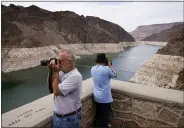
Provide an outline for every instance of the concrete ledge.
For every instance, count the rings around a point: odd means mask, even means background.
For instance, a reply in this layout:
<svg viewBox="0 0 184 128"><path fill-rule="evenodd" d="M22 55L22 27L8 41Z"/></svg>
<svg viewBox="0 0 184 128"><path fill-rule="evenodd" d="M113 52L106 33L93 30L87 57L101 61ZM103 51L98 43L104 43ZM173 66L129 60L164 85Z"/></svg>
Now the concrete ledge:
<svg viewBox="0 0 184 128"><path fill-rule="evenodd" d="M133 96L142 98L150 100L158 101L172 103L176 103L180 105L184 106L184 92L182 91L175 90L171 89L167 89L159 87L143 85L142 84L138 84L127 82L115 80L113 80L111 81L112 89L113 89L127 93L128 95L132 95Z"/></svg>
<svg viewBox="0 0 184 128"><path fill-rule="evenodd" d="M50 120L51 122L51 118L53 111L52 106L52 102L53 94L46 96L35 101L15 109L3 114L2 115L2 127L42 127L46 125ZM156 100L162 102L172 103L176 103L182 105L184 104L183 98L184 94L184 92L180 91L162 88L150 86L143 85L115 80L111 80L112 90L117 90L122 92L125 93L131 97L138 97L149 100ZM81 100L84 101L88 98L92 96L93 88L93 83L92 78L91 78L84 81L83 82L82 91L82 95Z"/></svg>
<svg viewBox="0 0 184 128"><path fill-rule="evenodd" d="M5 127L35 127L42 126L42 124L40 124L46 120L51 117L52 113L52 102L53 94L46 96L35 101L20 107L3 114L2 115L2 126Z"/></svg>
<svg viewBox="0 0 184 128"><path fill-rule="evenodd" d="M51 95L46 96L20 107L12 110L3 114L2 115L2 127L42 127L50 121L53 113L53 99L53 94L49 94ZM83 81L82 92L81 100L83 101L84 100L92 96L93 87L92 84L93 84L92 79L88 79L88 80Z"/></svg>

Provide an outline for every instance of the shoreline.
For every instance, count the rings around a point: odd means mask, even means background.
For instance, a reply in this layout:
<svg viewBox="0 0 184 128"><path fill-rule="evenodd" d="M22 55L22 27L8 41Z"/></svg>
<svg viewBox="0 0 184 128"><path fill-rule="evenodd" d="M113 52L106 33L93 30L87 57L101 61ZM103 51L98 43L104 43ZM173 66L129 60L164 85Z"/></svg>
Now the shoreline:
<svg viewBox="0 0 184 128"><path fill-rule="evenodd" d="M3 73L7 73L24 69L32 68L40 65L40 60L48 59L49 58L56 57L61 49L68 49L74 53L76 59L80 58L80 55L91 55L102 52L107 53L118 53L125 50L124 49L124 48L129 47L133 47L138 45L137 42L121 42L116 44L112 43L99 43L79 44L62 44L46 46L42 47L30 48L14 48L10 49L6 48L2 48L2 52L1 56L2 62L1 72Z"/></svg>
<svg viewBox="0 0 184 128"><path fill-rule="evenodd" d="M167 45L167 42L163 42L155 41L137 41L138 44L143 44L157 46L163 46Z"/></svg>

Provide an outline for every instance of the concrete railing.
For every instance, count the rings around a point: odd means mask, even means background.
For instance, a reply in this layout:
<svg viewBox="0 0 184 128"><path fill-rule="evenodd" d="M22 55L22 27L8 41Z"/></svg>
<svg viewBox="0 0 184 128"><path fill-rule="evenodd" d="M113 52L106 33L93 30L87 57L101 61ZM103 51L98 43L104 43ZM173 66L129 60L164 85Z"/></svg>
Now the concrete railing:
<svg viewBox="0 0 184 128"><path fill-rule="evenodd" d="M144 85L125 82L121 81L113 80L112 85L112 92L114 101L111 107L112 109L110 119L111 117L111 123L117 125L113 127L121 127L119 126L131 128L132 127L151 127L155 128L160 127L183 127L184 122L184 92L182 91L175 90L162 88L160 87L148 86Z"/></svg>
<svg viewBox="0 0 184 128"><path fill-rule="evenodd" d="M53 108L52 110L53 104L53 94L46 96L35 101L20 107L10 111L3 114L2 115L2 127L43 127L43 128L47 127L51 127L51 120L53 112ZM93 84L92 79L88 79L88 80L83 81L82 92L82 98L81 96L82 104L82 117L81 124L85 127L92 123L90 122L92 121L95 114L95 111L94 106L92 102L92 98Z"/></svg>
<svg viewBox="0 0 184 128"><path fill-rule="evenodd" d="M115 128L120 126L135 127L151 127L149 126L158 127L182 127L184 117L183 102L184 104L183 98L184 92L180 91L162 88L142 85L126 82L115 80L111 80L112 89L112 93L114 101L111 107L111 112L110 116L111 122ZM46 96L35 101L18 108L10 111L2 115L2 126L5 127L51 127L51 118L53 113L52 106L52 102L53 94ZM92 123L95 113L95 108L92 100L93 82L91 78L83 81L82 96L81 101L82 99L82 118L81 122L82 126L87 128Z"/></svg>

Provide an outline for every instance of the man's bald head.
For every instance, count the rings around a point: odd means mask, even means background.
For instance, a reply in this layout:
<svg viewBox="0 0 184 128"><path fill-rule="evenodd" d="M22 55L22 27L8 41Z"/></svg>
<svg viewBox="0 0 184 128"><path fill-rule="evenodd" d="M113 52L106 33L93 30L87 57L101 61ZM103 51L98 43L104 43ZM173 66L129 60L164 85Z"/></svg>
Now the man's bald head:
<svg viewBox="0 0 184 128"><path fill-rule="evenodd" d="M67 59L73 61L71 62L75 62L75 58L72 52L66 49L62 50L61 50L59 54L60 56L60 54L64 55Z"/></svg>
<svg viewBox="0 0 184 128"><path fill-rule="evenodd" d="M60 52L58 58L60 65L60 69L64 72L66 73L74 69L75 67L75 58L72 52L66 49L65 49L61 51Z"/></svg>

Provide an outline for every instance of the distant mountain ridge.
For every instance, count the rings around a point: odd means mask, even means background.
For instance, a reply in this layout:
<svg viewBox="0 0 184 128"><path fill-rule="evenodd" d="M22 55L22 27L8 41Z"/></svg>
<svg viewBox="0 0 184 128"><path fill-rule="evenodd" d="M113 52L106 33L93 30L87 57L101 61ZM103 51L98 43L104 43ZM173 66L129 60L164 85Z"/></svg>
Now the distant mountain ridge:
<svg viewBox="0 0 184 128"><path fill-rule="evenodd" d="M50 45L61 44L85 43L117 43L125 41L130 42L135 41L133 37L121 27L118 25L105 20L101 19L97 17L90 16L84 17L83 15L81 16L73 12L67 11L61 11L53 12L42 9L34 5L28 7L16 6L10 3L10 6L1 5L2 9L2 14L1 12L2 20L2 47L10 47L14 48L19 47L37 47Z"/></svg>
<svg viewBox="0 0 184 128"><path fill-rule="evenodd" d="M182 22L172 22L174 23L169 23L157 24L147 25L139 26L133 31L129 33L136 39L134 40L141 40L147 37L148 36L152 35L150 34L158 33L164 30L172 27L179 24L182 24Z"/></svg>
<svg viewBox="0 0 184 128"><path fill-rule="evenodd" d="M182 25L177 25L167 30L171 31L170 32L170 35L167 45L165 46L161 49L159 49L157 53L160 54L168 55L179 56L183 56L184 58L184 24L180 24Z"/></svg>
<svg viewBox="0 0 184 128"><path fill-rule="evenodd" d="M176 36L177 36L177 33L179 35L184 25L184 22L183 24L175 25L172 27L164 30L158 33L155 33L141 40L144 41L156 41L167 42Z"/></svg>

